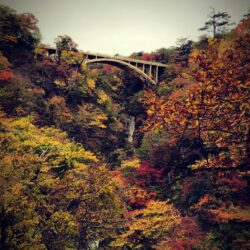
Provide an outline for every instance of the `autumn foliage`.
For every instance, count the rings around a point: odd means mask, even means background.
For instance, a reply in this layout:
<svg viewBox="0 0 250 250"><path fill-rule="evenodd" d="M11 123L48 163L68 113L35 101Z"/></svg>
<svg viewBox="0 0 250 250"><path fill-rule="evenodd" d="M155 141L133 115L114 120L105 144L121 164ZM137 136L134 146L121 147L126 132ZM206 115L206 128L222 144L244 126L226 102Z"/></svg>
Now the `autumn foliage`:
<svg viewBox="0 0 250 250"><path fill-rule="evenodd" d="M204 37L196 43L185 38L177 40L177 46L148 53L134 52L130 57L148 61L157 61L169 64L164 72L160 72L160 83L155 87L146 86L135 76L109 65L91 65L87 67L83 62L85 56L71 37L66 35L55 38L57 52L39 43L40 35L36 19L31 13L19 14L5 6L0 6L0 206L0 249L49 249L54 250L79 249L204 250L250 249L249 236L250 229L249 186L249 150L250 134L249 130L250 38L250 19L245 18L231 31L215 39ZM127 139L132 119L134 123L133 141Z"/></svg>

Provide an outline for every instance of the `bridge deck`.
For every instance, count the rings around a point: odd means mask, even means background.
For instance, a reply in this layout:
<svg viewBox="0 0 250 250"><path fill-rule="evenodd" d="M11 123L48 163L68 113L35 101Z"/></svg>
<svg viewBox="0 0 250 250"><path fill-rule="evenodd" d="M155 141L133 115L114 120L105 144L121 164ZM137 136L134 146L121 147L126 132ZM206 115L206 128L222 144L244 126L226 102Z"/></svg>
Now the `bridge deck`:
<svg viewBox="0 0 250 250"><path fill-rule="evenodd" d="M128 62L132 62L135 63L151 65L161 67L167 67L167 65L165 64L160 63L153 61L148 61L136 59L128 57L120 56L112 56L100 53L84 52L83 50L83 53L91 57L96 58L94 57L102 58L106 58L120 60Z"/></svg>
<svg viewBox="0 0 250 250"><path fill-rule="evenodd" d="M113 56L100 53L95 53L87 51L83 51L79 50L80 53L81 51L84 55L88 56L89 59L100 58L104 58L120 60L125 61L129 63L141 64L162 67L166 68L167 66L168 65L160 63L153 61L147 61L143 60L135 59L129 57L121 56ZM56 49L52 47L47 47L48 51L53 54L56 53Z"/></svg>

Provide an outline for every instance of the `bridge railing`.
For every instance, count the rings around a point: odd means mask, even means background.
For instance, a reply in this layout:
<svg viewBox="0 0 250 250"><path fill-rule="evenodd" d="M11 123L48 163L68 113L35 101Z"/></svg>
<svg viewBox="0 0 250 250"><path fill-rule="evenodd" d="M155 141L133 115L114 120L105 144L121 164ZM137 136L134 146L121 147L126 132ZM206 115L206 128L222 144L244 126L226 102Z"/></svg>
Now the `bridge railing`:
<svg viewBox="0 0 250 250"><path fill-rule="evenodd" d="M87 51L82 51L83 53L87 55L100 57L105 58L116 59L125 61L130 62L138 63L140 64L144 64L153 65L161 67L167 67L167 65L165 64L160 63L153 61L148 61L136 59L128 57L122 56L118 55L120 56L113 56L101 53L95 53Z"/></svg>
<svg viewBox="0 0 250 250"><path fill-rule="evenodd" d="M141 64L152 65L160 67L165 67L166 69L167 65L165 64L160 63L153 61L148 61L136 59L128 57L117 55L119 56L113 56L101 53L95 52L97 53L93 52L79 50L79 52L81 52L87 55L98 57L105 58L121 60L125 61L130 62ZM53 50L56 51L56 48L48 46L47 45L47 49Z"/></svg>

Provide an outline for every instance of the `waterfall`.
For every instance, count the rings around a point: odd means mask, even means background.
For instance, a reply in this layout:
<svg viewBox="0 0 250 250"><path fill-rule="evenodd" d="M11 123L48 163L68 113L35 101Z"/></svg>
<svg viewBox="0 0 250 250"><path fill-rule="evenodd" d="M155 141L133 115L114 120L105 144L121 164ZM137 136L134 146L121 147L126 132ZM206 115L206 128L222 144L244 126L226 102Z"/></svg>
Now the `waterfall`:
<svg viewBox="0 0 250 250"><path fill-rule="evenodd" d="M100 241L98 240L93 240L89 242L88 245L88 250L96 250L100 247L99 246Z"/></svg>
<svg viewBox="0 0 250 250"><path fill-rule="evenodd" d="M128 123L128 142L133 143L133 136L135 129L135 117L133 116L129 116Z"/></svg>

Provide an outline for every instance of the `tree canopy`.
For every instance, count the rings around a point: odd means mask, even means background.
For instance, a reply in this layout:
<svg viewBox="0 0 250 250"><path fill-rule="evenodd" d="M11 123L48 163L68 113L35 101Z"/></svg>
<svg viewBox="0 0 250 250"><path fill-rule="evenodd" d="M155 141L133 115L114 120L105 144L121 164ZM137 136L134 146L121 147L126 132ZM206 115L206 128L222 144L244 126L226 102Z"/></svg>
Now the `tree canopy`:
<svg viewBox="0 0 250 250"><path fill-rule="evenodd" d="M56 49L39 43L40 36L36 18L30 13L20 14L5 6L0 6L0 199L0 249L54 250L69 249L159 250L207 250L250 249L249 162L250 144L249 116L250 50L250 20L247 16L232 30L221 36L221 28L229 26L231 17L225 12L213 12L203 30L212 29L215 38L204 36L195 42L185 38L178 39L175 46L150 52L134 52L131 57L138 59L167 63L166 71L160 72L159 85L150 87L128 73L110 65L95 64L88 67L82 63L86 57L69 35L59 36L55 39Z"/></svg>

